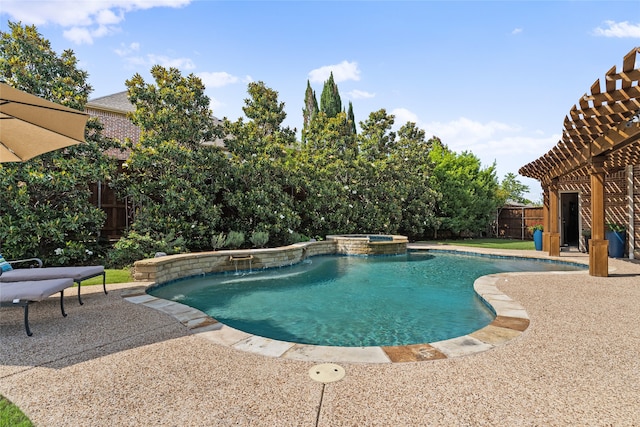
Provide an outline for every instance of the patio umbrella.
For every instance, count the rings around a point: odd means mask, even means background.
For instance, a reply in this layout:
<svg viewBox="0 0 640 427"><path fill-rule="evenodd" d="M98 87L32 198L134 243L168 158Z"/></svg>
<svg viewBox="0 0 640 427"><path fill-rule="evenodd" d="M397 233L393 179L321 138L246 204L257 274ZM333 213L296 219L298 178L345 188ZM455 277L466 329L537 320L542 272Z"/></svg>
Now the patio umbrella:
<svg viewBox="0 0 640 427"><path fill-rule="evenodd" d="M25 161L40 154L84 142L84 132L88 116L87 114L38 97L16 89L4 83L0 83L0 162L12 162Z"/></svg>

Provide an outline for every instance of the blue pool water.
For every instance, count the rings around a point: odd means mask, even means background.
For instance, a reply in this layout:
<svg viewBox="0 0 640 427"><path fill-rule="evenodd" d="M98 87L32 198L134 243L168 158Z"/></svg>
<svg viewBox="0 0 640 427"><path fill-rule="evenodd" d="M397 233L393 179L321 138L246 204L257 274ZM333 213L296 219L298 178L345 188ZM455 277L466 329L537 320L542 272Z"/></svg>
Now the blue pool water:
<svg viewBox="0 0 640 427"><path fill-rule="evenodd" d="M532 260L502 259L441 253L410 252L405 255L369 257L329 256L314 257L291 267L233 274L218 274L181 280L152 289L149 293L157 297L175 301L194 307L227 325L252 334L274 339L298 343L335 346L387 346L434 342L467 334L485 326L493 320L494 315L479 299L473 290L473 283L478 277L496 272L576 270L582 267Z"/></svg>

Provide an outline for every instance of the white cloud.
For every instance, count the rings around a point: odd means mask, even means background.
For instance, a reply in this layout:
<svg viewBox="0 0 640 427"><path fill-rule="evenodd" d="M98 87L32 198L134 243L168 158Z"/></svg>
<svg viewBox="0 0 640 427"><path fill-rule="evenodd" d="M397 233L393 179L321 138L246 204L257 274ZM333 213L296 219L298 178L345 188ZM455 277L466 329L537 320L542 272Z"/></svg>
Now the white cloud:
<svg viewBox="0 0 640 427"><path fill-rule="evenodd" d="M437 137L452 150L457 152L468 151L478 157L484 167L488 167L496 163L496 175L500 180L508 173L518 174L519 168L535 160L556 145L561 138L561 134L551 135L546 135L539 130L528 130L516 125L511 125L497 121L480 122L464 117L447 122L421 122L416 114L406 108L397 108L390 112L396 116L394 128L398 129L408 121L415 122L419 128L424 130L427 138ZM522 183L530 187L530 193L526 196L533 200L539 199L541 190L538 182L529 178L519 177Z"/></svg>
<svg viewBox="0 0 640 427"><path fill-rule="evenodd" d="M208 88L217 88L226 86L234 84L240 82L247 84L253 81L252 77L248 75L242 78L233 75L226 72L201 72L196 75L203 81L204 85Z"/></svg>
<svg viewBox="0 0 640 427"><path fill-rule="evenodd" d="M337 83L349 80L353 80L357 81L360 80L360 71L357 62L349 62L345 60L338 64L323 66L309 72L309 81L315 83L324 83L329 77L331 72L333 72L335 82Z"/></svg>
<svg viewBox="0 0 640 427"><path fill-rule="evenodd" d="M515 28L511 33L512 35L516 35L522 33L523 31L523 29L521 28Z"/></svg>
<svg viewBox="0 0 640 427"><path fill-rule="evenodd" d="M610 37L625 38L640 38L640 24L631 24L627 21L617 23L617 22L609 20L605 21L607 28L603 28L599 27L594 30L594 34L598 36Z"/></svg>
<svg viewBox="0 0 640 427"><path fill-rule="evenodd" d="M239 78L230 74L226 72L203 72L196 75L202 80L206 87L221 87L233 84L239 81Z"/></svg>
<svg viewBox="0 0 640 427"><path fill-rule="evenodd" d="M191 58L175 58L170 56L159 54L153 54L139 55L140 43L134 42L127 45L121 44L119 48L114 49L114 52L123 59L126 64L133 69L146 68L150 68L155 65L160 65L167 68L172 67L181 70L192 70L197 67Z"/></svg>
<svg viewBox="0 0 640 427"><path fill-rule="evenodd" d="M195 69L196 67L192 60L188 58L171 58L163 55L147 54L147 62L151 65L160 65L164 67L171 67L176 68L182 70L186 70Z"/></svg>
<svg viewBox="0 0 640 427"><path fill-rule="evenodd" d="M118 31L117 25L125 19L125 14L132 11L148 9L156 7L167 7L178 8L189 4L192 0L114 0L86 1L70 0L44 1L2 0L2 15L8 15L11 20L20 21L24 24L32 24L39 26L50 23L58 25L64 28L63 36L76 44L92 44L94 38L103 37Z"/></svg>
<svg viewBox="0 0 640 427"><path fill-rule="evenodd" d="M128 45L122 44L121 43L121 47L117 49L114 49L114 51L117 55L121 57L125 57L130 55L135 52L138 52L140 49L140 43L134 42L133 42Z"/></svg>
<svg viewBox="0 0 640 427"><path fill-rule="evenodd" d="M353 90L347 93L347 94L350 98L355 99L366 99L375 97L375 93L370 93L365 91L357 90Z"/></svg>
<svg viewBox="0 0 640 427"><path fill-rule="evenodd" d="M492 121L485 123L478 122L464 117L446 123L436 122L428 123L423 125L428 135L435 135L441 138L452 150L457 151L468 150L470 146L476 146L502 132L513 132L519 129L503 123Z"/></svg>
<svg viewBox="0 0 640 427"><path fill-rule="evenodd" d="M93 40L90 32L87 28L83 27L74 27L63 32L64 37L74 43L79 44L92 44Z"/></svg>
<svg viewBox="0 0 640 427"><path fill-rule="evenodd" d="M402 126L408 122L412 122L417 123L418 121L418 116L414 113L404 108L397 108L393 110L392 109L391 114L395 116L395 124L398 126Z"/></svg>

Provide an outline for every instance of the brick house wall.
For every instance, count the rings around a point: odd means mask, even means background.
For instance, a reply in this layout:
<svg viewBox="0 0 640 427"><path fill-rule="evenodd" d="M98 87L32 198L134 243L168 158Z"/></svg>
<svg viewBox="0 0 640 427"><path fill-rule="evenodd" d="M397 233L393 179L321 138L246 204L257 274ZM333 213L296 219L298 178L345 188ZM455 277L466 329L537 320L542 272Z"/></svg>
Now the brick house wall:
<svg viewBox="0 0 640 427"><path fill-rule="evenodd" d="M127 138L131 139L135 143L139 142L140 134L140 129L136 126L126 117L126 113L102 110L88 107L84 110L92 117L98 117L104 126L103 134L108 137L123 141Z"/></svg>
<svg viewBox="0 0 640 427"><path fill-rule="evenodd" d="M634 165L631 174L625 169L607 175L605 179L605 222L624 224L627 229L627 247L624 255L628 256L628 245L630 241L634 240L634 258L640 258L640 165ZM578 193L580 209L580 232L591 227L591 199L590 180L589 176L579 177L564 177L559 180L558 190L560 194L567 193ZM630 228L630 204L629 187L633 187L633 226ZM580 244L580 250L586 251L582 238ZM629 233L632 228L634 232L632 237Z"/></svg>

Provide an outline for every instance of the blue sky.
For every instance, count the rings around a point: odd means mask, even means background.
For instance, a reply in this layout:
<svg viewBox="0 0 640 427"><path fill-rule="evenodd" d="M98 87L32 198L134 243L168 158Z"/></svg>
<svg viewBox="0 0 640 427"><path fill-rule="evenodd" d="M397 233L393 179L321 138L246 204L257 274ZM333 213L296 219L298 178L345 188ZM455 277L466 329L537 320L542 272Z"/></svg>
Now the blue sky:
<svg viewBox="0 0 640 427"><path fill-rule="evenodd" d="M323 84L332 70L344 105L352 101L357 122L365 120L369 114L382 108L395 115L397 127L412 120L430 136L439 136L453 151L473 151L487 167L496 161L499 179L544 154L560 140L564 117L583 94L612 66L621 67L623 56L640 43L640 4L636 1L420 1L398 2L372 1L278 1L132 0L66 1L3 0L0 12L2 30L6 32L8 20L35 25L58 53L72 48L94 89L93 98L125 90L125 81L138 72L150 83L149 69L155 64L177 67L185 75L192 73L204 79L214 115L234 120L241 117L248 81L261 81L278 92L288 115L284 125L301 130L305 86L309 79L319 100ZM521 177L521 181L531 187L530 199L541 200L541 189L536 181Z"/></svg>

